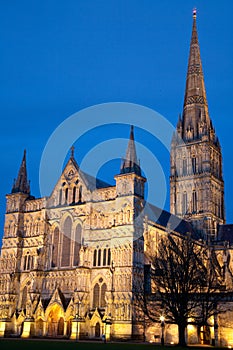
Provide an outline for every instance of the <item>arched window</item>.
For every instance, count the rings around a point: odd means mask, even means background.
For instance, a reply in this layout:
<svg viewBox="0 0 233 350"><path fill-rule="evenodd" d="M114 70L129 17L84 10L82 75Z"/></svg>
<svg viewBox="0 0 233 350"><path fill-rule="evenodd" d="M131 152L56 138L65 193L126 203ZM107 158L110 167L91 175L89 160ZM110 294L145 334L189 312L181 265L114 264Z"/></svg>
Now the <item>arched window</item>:
<svg viewBox="0 0 233 350"><path fill-rule="evenodd" d="M32 256L28 255L27 266L27 270L30 270L30 267L31 257Z"/></svg>
<svg viewBox="0 0 233 350"><path fill-rule="evenodd" d="M195 214L197 211L197 194L195 190L194 190L192 194L192 209Z"/></svg>
<svg viewBox="0 0 233 350"><path fill-rule="evenodd" d="M93 266L96 266L97 264L97 251L95 248L93 258Z"/></svg>
<svg viewBox="0 0 233 350"><path fill-rule="evenodd" d="M105 295L107 288L106 284L104 284L106 283L102 284L101 289L101 294L100 303L100 307L105 307L106 303L105 299Z"/></svg>
<svg viewBox="0 0 233 350"><path fill-rule="evenodd" d="M112 249L108 248L108 258L107 265L111 265L111 250Z"/></svg>
<svg viewBox="0 0 233 350"><path fill-rule="evenodd" d="M105 248L103 252L103 266L106 266L107 253L107 249Z"/></svg>
<svg viewBox="0 0 233 350"><path fill-rule="evenodd" d="M53 248L52 253L52 267L57 267L58 265L58 253L59 237L59 231L58 227L56 227L53 234L53 245L52 250Z"/></svg>
<svg viewBox="0 0 233 350"><path fill-rule="evenodd" d="M182 208L183 214L186 214L187 210L187 194L185 191L183 194Z"/></svg>
<svg viewBox="0 0 233 350"><path fill-rule="evenodd" d="M62 189L60 189L59 194L59 205L63 204L62 203L62 191L63 193Z"/></svg>
<svg viewBox="0 0 233 350"><path fill-rule="evenodd" d="M98 252L98 266L101 266L101 249L99 249Z"/></svg>
<svg viewBox="0 0 233 350"><path fill-rule="evenodd" d="M34 269L34 256L31 256L31 264L30 268L31 270Z"/></svg>
<svg viewBox="0 0 233 350"><path fill-rule="evenodd" d="M28 260L27 255L25 255L24 258L24 263L23 270L26 270L27 266L27 258Z"/></svg>
<svg viewBox="0 0 233 350"><path fill-rule="evenodd" d="M79 202L82 202L82 186L80 186L79 189Z"/></svg>
<svg viewBox="0 0 233 350"><path fill-rule="evenodd" d="M71 235L72 221L70 217L67 217L65 221L63 226L62 237L62 251L61 262L61 266L64 267L70 266L70 262L71 244Z"/></svg>
<svg viewBox="0 0 233 350"><path fill-rule="evenodd" d="M72 202L75 203L76 201L76 187L74 187L73 190L73 197Z"/></svg>
<svg viewBox="0 0 233 350"><path fill-rule="evenodd" d="M197 166L196 157L192 157L192 170L193 174L196 174L197 170Z"/></svg>
<svg viewBox="0 0 233 350"><path fill-rule="evenodd" d="M66 205L68 202L68 198L69 190L67 187L65 190L65 199Z"/></svg>
<svg viewBox="0 0 233 350"><path fill-rule="evenodd" d="M81 246L82 232L82 228L80 224L79 223L76 227L74 240L74 249L73 262L73 266L78 266L79 264L79 253Z"/></svg>
<svg viewBox="0 0 233 350"><path fill-rule="evenodd" d="M96 283L93 290L93 308L99 307L99 302L100 292L100 288L98 283Z"/></svg>

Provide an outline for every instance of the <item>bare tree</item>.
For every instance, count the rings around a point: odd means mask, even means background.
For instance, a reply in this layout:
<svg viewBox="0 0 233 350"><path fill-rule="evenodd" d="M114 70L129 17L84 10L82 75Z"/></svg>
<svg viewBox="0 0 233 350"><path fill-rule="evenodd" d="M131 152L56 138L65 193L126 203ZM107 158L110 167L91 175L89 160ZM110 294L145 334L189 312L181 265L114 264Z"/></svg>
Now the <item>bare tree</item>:
<svg viewBox="0 0 233 350"><path fill-rule="evenodd" d="M167 322L177 324L179 333L179 345L186 346L185 331L187 326L190 321L194 324L201 325L207 325L210 317L218 312L217 307L220 295L219 290L222 282L221 275L214 252L210 250L209 246L200 242L193 240L190 234L184 237L178 237L173 234L169 234L159 240L156 251L148 253L148 259L150 263L150 273L145 277L144 290L143 292L135 286L135 299L139 308L143 310L144 314L149 320L158 322L162 312L165 316Z"/></svg>

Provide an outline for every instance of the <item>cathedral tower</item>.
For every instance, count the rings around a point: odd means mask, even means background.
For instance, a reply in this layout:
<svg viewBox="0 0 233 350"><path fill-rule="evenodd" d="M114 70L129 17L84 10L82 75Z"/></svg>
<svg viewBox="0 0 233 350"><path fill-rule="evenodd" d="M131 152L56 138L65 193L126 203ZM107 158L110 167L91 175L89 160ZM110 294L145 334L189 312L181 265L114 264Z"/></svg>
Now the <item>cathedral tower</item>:
<svg viewBox="0 0 233 350"><path fill-rule="evenodd" d="M184 218L192 222L193 226L203 235L203 238L216 238L218 224L222 224L225 222L224 201L224 184L222 172L222 158L221 147L211 120L209 114L204 81L196 23L196 9L193 12L193 23L191 40L186 81L186 85L183 109L183 114L179 118L177 126L177 131L173 138L171 146L170 183L170 209L171 213Z"/></svg>

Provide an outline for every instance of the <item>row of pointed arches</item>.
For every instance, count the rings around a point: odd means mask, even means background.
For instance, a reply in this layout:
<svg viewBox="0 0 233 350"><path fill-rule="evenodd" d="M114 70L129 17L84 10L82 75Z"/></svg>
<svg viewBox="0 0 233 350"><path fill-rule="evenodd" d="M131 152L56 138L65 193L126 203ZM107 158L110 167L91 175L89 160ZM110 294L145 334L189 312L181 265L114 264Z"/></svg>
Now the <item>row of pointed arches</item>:
<svg viewBox="0 0 233 350"><path fill-rule="evenodd" d="M66 183L63 183L63 184L58 193L58 205L64 205L71 204L80 203L83 201L82 194L82 186L80 185L76 185L72 187L68 187Z"/></svg>

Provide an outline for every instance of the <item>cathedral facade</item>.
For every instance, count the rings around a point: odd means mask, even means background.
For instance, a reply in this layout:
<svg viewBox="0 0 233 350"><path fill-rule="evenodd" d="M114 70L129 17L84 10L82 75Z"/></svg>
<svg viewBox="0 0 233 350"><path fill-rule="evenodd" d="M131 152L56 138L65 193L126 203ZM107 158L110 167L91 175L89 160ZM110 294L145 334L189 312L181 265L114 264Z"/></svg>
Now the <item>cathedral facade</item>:
<svg viewBox="0 0 233 350"><path fill-rule="evenodd" d="M156 342L160 339L160 320L154 324L147 325L144 318L138 316L133 303L135 281L144 285L145 265L145 254L148 246L155 247L161 236L168 232L178 235L184 235L191 232L215 247L220 267L224 270L225 284L230 296L233 291L233 226L225 224L224 189L221 147L209 115L200 56L196 25L196 14L194 13L183 113L177 124L177 132L172 139L171 148L170 193L170 213L144 202L144 187L146 180L142 175L135 148L133 127L131 127L129 140L125 158L112 186L83 172L75 160L74 149L71 148L70 157L50 196L37 199L31 195L27 174L25 151L17 178L14 183L11 193L6 196L6 212L0 262L0 337L13 336L24 337L56 337L74 339L99 339L103 333L107 339L138 339ZM233 307L233 299L228 298L229 311L219 317L218 321L210 325L210 338L222 345L233 345ZM177 329L175 325L165 325L165 342L177 343ZM204 341L203 333L192 327L187 332L188 342L193 343Z"/></svg>

